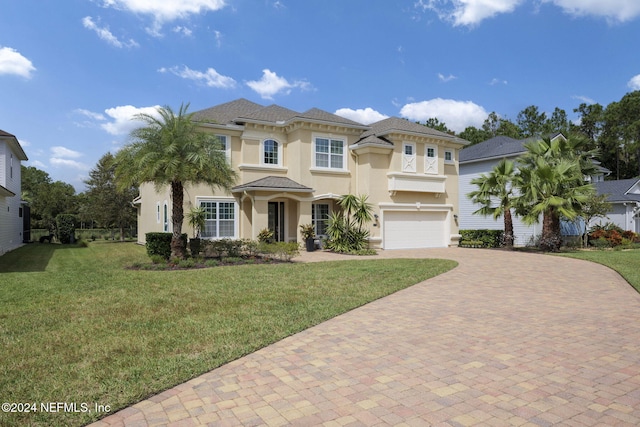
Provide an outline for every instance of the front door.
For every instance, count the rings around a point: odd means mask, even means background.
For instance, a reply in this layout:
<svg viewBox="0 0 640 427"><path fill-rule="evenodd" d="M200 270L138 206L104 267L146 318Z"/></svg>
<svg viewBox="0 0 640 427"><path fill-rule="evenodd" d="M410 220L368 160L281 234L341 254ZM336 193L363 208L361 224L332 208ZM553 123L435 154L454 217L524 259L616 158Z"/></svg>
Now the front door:
<svg viewBox="0 0 640 427"><path fill-rule="evenodd" d="M284 236L285 229L285 213L284 202L268 202L268 227L274 234L274 241L285 241L285 234Z"/></svg>

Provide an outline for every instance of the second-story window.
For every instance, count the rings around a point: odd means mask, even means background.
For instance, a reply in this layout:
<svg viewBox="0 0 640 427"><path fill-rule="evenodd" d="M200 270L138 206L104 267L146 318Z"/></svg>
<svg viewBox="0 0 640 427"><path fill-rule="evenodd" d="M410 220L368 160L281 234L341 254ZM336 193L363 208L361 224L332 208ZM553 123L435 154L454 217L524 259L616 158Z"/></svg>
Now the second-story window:
<svg viewBox="0 0 640 427"><path fill-rule="evenodd" d="M228 163L232 162L231 161L231 150L230 146L229 139L226 135L215 135L216 139L214 141L214 145L216 148L224 153Z"/></svg>
<svg viewBox="0 0 640 427"><path fill-rule="evenodd" d="M270 165L278 165L279 163L278 142L271 140L265 140L263 144L263 163Z"/></svg>
<svg viewBox="0 0 640 427"><path fill-rule="evenodd" d="M345 142L341 140L326 138L315 138L315 167L322 168L341 169L345 169L344 156L344 150Z"/></svg>

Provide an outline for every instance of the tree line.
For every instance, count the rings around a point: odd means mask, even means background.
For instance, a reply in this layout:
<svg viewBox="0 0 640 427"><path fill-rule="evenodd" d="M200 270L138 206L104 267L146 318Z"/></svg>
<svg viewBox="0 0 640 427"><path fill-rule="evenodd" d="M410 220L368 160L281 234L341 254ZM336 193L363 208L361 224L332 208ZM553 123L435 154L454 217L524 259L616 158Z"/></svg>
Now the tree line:
<svg viewBox="0 0 640 427"><path fill-rule="evenodd" d="M120 240L124 240L126 230L136 226L136 210L131 203L138 194L138 188L133 186L123 189L116 189L114 157L111 153L107 153L100 159L95 167L89 172L89 177L85 182L87 190L77 194L74 187L70 184L59 181L53 181L48 173L32 166L22 166L22 199L29 203L31 215L31 227L35 229L45 229L54 234L57 233L57 219L59 215L70 214L75 216L78 227L90 229L95 228L110 229L119 232Z"/></svg>
<svg viewBox="0 0 640 427"><path fill-rule="evenodd" d="M485 141L497 136L505 136L518 139L547 136L559 133L566 135L575 134L586 138L585 150L597 150L599 159L604 167L612 171L611 178L616 179L624 179L640 176L640 90L626 93L619 101L613 102L605 107L597 103L592 104L582 103L572 111L580 116L575 124L568 119L566 111L557 107L550 115L540 111L536 105L530 105L518 113L515 122L507 118L498 116L494 111L490 113L480 128L469 126L456 136L470 141L472 145ZM454 132L436 118L432 118L421 124L454 135Z"/></svg>

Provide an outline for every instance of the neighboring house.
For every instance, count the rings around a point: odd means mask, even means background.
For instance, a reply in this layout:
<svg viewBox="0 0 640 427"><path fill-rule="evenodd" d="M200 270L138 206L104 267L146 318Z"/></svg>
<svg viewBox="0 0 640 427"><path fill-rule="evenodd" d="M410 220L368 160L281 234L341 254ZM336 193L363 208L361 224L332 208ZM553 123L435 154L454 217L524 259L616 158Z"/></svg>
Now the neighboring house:
<svg viewBox="0 0 640 427"><path fill-rule="evenodd" d="M487 174L504 158L516 161L518 157L526 152L524 144L539 138L530 138L519 140L504 136L497 136L481 143L473 145L461 150L459 159L460 169L460 198L459 202L460 208L459 225L460 229L504 229L504 221L502 217L494 220L492 216L473 215L480 208L480 204L474 204L466 195L477 189L476 185L471 184L472 180L483 174ZM514 245L523 246L534 242L535 238L542 232L542 223L526 225L521 218L513 215ZM572 223L563 223L562 228L563 235L580 235L580 230ZM586 179L595 183L604 180L604 175L611 172L599 166L599 173ZM559 133L552 136L551 140L565 137Z"/></svg>
<svg viewBox="0 0 640 427"><path fill-rule="evenodd" d="M202 129L217 136L230 164L238 173L238 181L230 194L204 186L191 186L185 188L185 211L194 206L204 207L208 213L203 239L236 238L256 239L261 229L270 228L278 241L299 241L299 225L313 223L317 235L326 235L326 220L331 212L337 209L337 199L344 194L367 195L376 218L370 225L370 247L383 249L441 247L458 244L459 237L456 219L458 212L458 152L467 142L461 139L400 118L389 118L368 126L315 108L301 113L277 105L263 106L244 99L240 99L196 112L195 119L202 123ZM171 231L171 205L169 189L158 193L151 183L140 187L140 197L136 199L138 210L138 238L142 244L148 231ZM182 230L191 234L191 228L185 223Z"/></svg>
<svg viewBox="0 0 640 427"><path fill-rule="evenodd" d="M606 218L599 218L593 221L592 225L598 224L603 225L604 223L611 222L625 230L640 233L640 179L636 178L631 179L597 182L595 186L598 194L608 194L607 200L612 206L610 211Z"/></svg>
<svg viewBox="0 0 640 427"><path fill-rule="evenodd" d="M0 255L21 246L25 237L24 232L25 218L29 218L25 211L25 203L21 201L21 161L29 160L15 136L4 131L0 130Z"/></svg>

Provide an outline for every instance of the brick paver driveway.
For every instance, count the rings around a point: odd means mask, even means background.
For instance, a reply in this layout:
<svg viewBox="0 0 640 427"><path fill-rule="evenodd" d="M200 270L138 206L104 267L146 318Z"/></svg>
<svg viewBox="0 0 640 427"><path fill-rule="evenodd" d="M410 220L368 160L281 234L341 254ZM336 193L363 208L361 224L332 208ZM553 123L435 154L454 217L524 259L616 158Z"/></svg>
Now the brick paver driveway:
<svg viewBox="0 0 640 427"><path fill-rule="evenodd" d="M445 425L458 426L483 425L607 425L640 425L640 297L616 272L592 263L544 255L457 249L410 251L385 251L380 257L431 257L457 259L461 265L452 271L372 303L293 336L103 419L95 425L337 425ZM327 253L303 254L302 259L317 260L336 257Z"/></svg>

